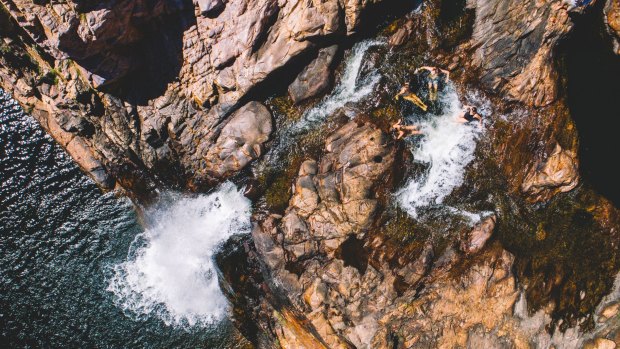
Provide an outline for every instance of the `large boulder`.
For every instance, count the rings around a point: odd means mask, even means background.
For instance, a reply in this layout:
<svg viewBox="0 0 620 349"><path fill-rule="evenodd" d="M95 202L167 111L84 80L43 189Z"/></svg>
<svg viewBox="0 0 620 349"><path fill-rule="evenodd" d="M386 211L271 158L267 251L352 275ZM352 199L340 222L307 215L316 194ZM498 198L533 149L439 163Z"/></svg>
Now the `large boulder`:
<svg viewBox="0 0 620 349"><path fill-rule="evenodd" d="M334 45L320 50L317 58L312 61L297 77L293 83L289 86L288 91L294 103L299 103L310 98L318 96L326 91L330 86L332 78L332 64L338 49L338 45Z"/></svg>
<svg viewBox="0 0 620 349"><path fill-rule="evenodd" d="M268 140L273 128L271 114L265 106L258 102L250 102L238 110L231 116L230 120L222 130L214 145L210 149L207 155L207 163L209 171L213 172L213 178L221 178L229 176L240 170L253 160L261 156L262 152L262 145Z"/></svg>
<svg viewBox="0 0 620 349"><path fill-rule="evenodd" d="M569 33L573 26L569 16L571 6L568 1L543 2L535 0L467 0L467 6L475 10L475 20L471 42L474 52L465 59L480 70L480 81L488 88L496 92L504 92L506 97L523 102L528 105L539 106L549 105L557 99L559 91L557 83L558 72L553 64L554 50L562 39Z"/></svg>
<svg viewBox="0 0 620 349"><path fill-rule="evenodd" d="M354 122L349 122L326 139L325 153L319 162L309 159L300 166L299 175L295 181L290 205L281 219L271 216L259 223L253 233L257 250L265 261L274 280L300 309L310 307L312 311L308 318L322 340L331 348L352 348L351 343L360 348L370 341L376 323L375 314L396 296L393 286L394 276L387 275L369 265L364 271L350 265L336 256L347 242L362 239L371 227L376 217L378 202L376 189L393 165L395 150L384 133L371 124L358 125ZM279 342L290 342L286 335L287 331L278 331ZM300 274L294 274L285 266L297 263ZM278 256L285 260L277 261Z"/></svg>
<svg viewBox="0 0 620 349"><path fill-rule="evenodd" d="M537 162L530 170L523 183L521 188L524 193L526 193L531 201L538 202L546 201L558 193L567 192L575 188L579 183L578 160L575 153L571 151L563 150L558 143L554 150L545 161Z"/></svg>

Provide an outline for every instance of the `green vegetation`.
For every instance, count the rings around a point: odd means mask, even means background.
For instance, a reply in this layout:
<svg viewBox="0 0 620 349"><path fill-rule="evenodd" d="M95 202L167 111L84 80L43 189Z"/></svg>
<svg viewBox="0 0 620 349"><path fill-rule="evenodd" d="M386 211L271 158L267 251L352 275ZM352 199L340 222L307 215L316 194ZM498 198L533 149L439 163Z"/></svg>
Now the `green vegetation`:
<svg viewBox="0 0 620 349"><path fill-rule="evenodd" d="M60 72L56 69L54 68L39 77L39 83L46 83L52 85L57 85L62 77Z"/></svg>
<svg viewBox="0 0 620 349"><path fill-rule="evenodd" d="M3 55L7 54L11 52L11 50L10 46L1 42L0 43L0 54L4 54Z"/></svg>
<svg viewBox="0 0 620 349"><path fill-rule="evenodd" d="M530 211L512 212L500 225L498 231L499 238L506 247L518 257L514 266L518 276L528 287L526 292L531 312L539 309L550 302L556 305L553 315L555 321L564 320L561 329L576 325L579 319L586 318L583 329L588 329L593 326L592 311L612 286L613 278L620 268L618 250L614 245L615 234L603 226L601 222L609 222L610 218L605 216L608 204L590 189L580 188L573 193L557 195L546 207L535 208Z"/></svg>

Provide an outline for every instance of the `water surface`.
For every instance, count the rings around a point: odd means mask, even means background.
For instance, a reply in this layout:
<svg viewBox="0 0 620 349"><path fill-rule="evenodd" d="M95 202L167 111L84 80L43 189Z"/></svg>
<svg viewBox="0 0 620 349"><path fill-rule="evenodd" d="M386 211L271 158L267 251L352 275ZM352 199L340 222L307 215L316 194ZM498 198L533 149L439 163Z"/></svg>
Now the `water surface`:
<svg viewBox="0 0 620 349"><path fill-rule="evenodd" d="M143 233L132 205L128 200L101 193L94 183L83 174L60 147L6 94L0 91L0 347L5 348L201 348L228 348L242 346L225 315L222 320L208 326L167 325L157 312L135 317L128 310L118 306L114 294L107 289L114 274L114 267L130 261L130 247L138 235Z"/></svg>

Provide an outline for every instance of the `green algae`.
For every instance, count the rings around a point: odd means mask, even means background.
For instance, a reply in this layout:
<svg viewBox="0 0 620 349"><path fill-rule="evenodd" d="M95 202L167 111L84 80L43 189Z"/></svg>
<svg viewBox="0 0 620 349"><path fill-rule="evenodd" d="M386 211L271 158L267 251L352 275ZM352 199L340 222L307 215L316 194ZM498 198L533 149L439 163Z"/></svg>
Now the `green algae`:
<svg viewBox="0 0 620 349"><path fill-rule="evenodd" d="M451 195L447 201L468 205L471 210L494 210L498 218L494 237L510 252L515 256L514 271L519 283L524 286L530 313L546 308L549 303L553 305L552 317L555 324L561 323L560 330L579 324L584 331L593 327L592 313L600 301L611 289L614 277L620 269L619 251L617 246L618 234L613 228L619 226L614 207L585 184L568 193L558 194L547 203L531 205L520 193L510 192L511 185L491 154L493 141L479 143L476 155L476 162L471 165L466 175L465 184ZM511 127L499 122L494 127Z"/></svg>

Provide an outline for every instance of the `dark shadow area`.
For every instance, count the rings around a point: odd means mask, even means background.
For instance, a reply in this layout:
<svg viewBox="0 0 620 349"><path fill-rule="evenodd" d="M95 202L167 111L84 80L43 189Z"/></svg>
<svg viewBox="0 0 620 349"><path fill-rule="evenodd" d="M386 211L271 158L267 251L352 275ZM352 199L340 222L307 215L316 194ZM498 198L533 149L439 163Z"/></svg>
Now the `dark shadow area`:
<svg viewBox="0 0 620 349"><path fill-rule="evenodd" d="M346 241L342 243L336 252L336 257L344 261L344 266L351 266L357 269L361 273L359 274L363 276L368 266L368 261L369 257L368 253L364 248L364 240L359 240L352 234Z"/></svg>
<svg viewBox="0 0 620 349"><path fill-rule="evenodd" d="M620 205L620 186L617 181L618 175L611 167L620 148L620 139L617 127L620 114L618 103L619 92L618 81L620 74L620 57L614 55L610 38L605 30L602 15L604 2L598 2L588 13L574 18L575 24L574 32L562 48L565 59L567 96L571 115L575 122L580 136L580 147L579 152L582 177L600 193L612 201L616 206Z"/></svg>
<svg viewBox="0 0 620 349"><path fill-rule="evenodd" d="M253 243L249 235L235 235L225 242L217 254L215 258L217 264L221 288L232 304L232 314L240 330L244 337L253 343L258 343L261 331L256 324L256 315L253 310L258 308L260 304L260 298L262 294L261 285L264 281L258 265L256 259L250 256L256 253Z"/></svg>
<svg viewBox="0 0 620 349"><path fill-rule="evenodd" d="M146 36L131 48L135 69L126 76L115 86L110 89L110 93L125 96L131 101L139 105L145 105L148 101L165 94L168 84L178 79L183 62L183 34L187 29L196 24L196 18L193 13L193 6L187 5L186 9L191 7L192 11L186 10L156 19L146 25L144 29Z"/></svg>
<svg viewBox="0 0 620 349"><path fill-rule="evenodd" d="M446 50L452 50L458 45L471 37L473 33L473 27L475 19L475 9L466 9L466 0L454 0L452 1L442 1L440 7L440 12L436 23L440 33L441 47Z"/></svg>

